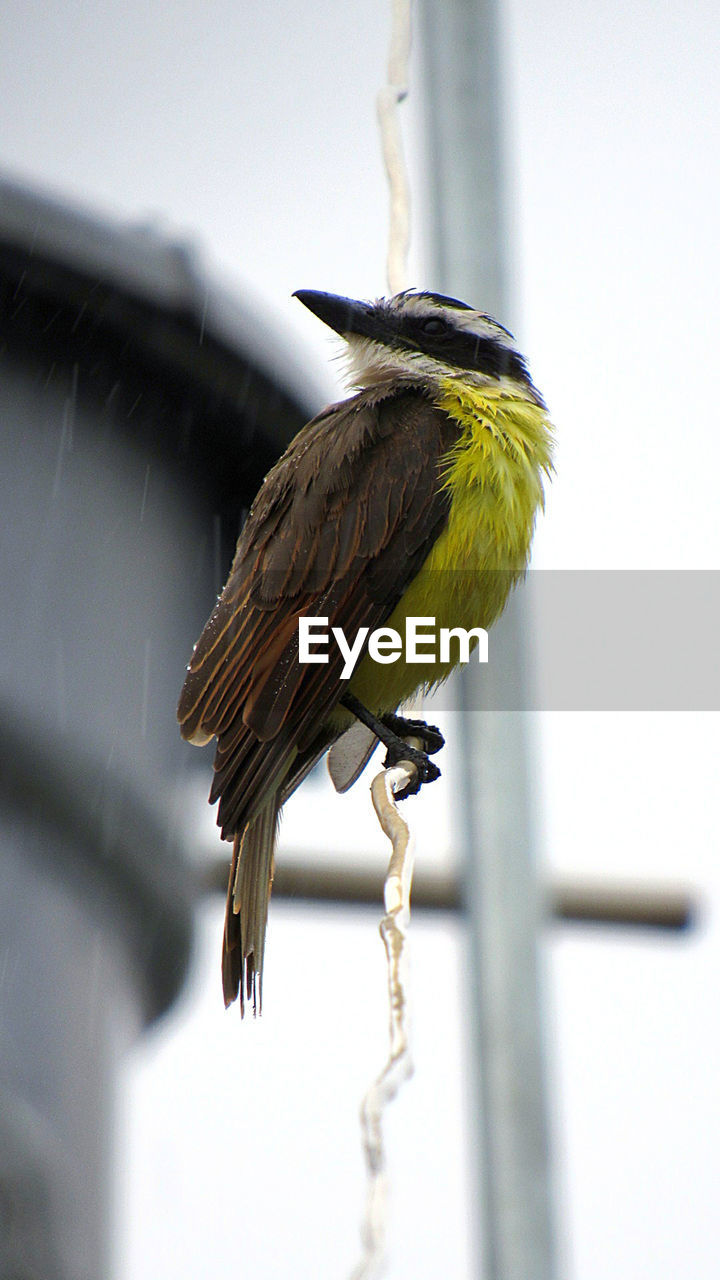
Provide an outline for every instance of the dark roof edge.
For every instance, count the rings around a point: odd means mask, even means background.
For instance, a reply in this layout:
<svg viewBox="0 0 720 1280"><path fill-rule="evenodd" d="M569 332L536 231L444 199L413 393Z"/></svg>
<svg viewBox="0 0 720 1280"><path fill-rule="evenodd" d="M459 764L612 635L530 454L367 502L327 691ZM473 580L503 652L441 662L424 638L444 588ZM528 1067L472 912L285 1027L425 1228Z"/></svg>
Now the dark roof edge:
<svg viewBox="0 0 720 1280"><path fill-rule="evenodd" d="M254 366L296 403L300 416L314 412L322 400L322 390L258 302L244 298L241 303L201 269L201 257L191 242L175 242L165 237L150 223L135 223L97 216L0 174L0 244L21 258L55 267L53 286L57 291L64 276L104 282L134 301L183 320L198 333L198 341L213 340L244 363Z"/></svg>

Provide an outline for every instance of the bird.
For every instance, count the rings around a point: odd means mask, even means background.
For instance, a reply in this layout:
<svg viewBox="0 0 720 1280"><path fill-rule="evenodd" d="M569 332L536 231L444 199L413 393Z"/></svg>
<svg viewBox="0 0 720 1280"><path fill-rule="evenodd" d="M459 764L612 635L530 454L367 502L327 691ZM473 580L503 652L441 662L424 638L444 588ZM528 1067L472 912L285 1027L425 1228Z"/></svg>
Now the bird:
<svg viewBox="0 0 720 1280"><path fill-rule="evenodd" d="M419 773L400 798L440 775L432 755L444 741L436 728L396 715L416 692L433 688L446 679L456 662L374 661L366 647L348 679L340 653L328 645L327 662L300 662L299 619L324 618L352 642L361 628L402 630L406 619L434 617L438 626L487 628L500 616L512 588L526 571L537 514L544 508L544 483L553 471L553 430L547 407L510 332L491 316L443 293L413 289L369 302L314 290L298 290L293 296L344 341L351 395L319 412L298 434L264 479L241 530L229 576L190 658L177 710L182 737L199 746L217 738L210 803L219 802L217 820L223 839L233 842L222 949L222 987L225 1004L261 1011L265 937L279 815L283 805L325 752L365 724L347 784L355 779L380 736L390 749L386 763L411 758ZM404 744L408 733L420 738L425 751Z"/></svg>

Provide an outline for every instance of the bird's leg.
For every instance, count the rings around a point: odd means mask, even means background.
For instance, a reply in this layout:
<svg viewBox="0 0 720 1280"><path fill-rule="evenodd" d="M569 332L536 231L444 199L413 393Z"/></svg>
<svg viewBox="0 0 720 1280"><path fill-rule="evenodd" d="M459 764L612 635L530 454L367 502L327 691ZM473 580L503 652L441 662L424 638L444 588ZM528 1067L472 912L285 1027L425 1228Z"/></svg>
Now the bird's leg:
<svg viewBox="0 0 720 1280"><path fill-rule="evenodd" d="M359 720L388 748L384 763L385 769L407 760L416 766L418 780L396 795L395 799L403 799L418 792L422 784L436 780L441 775L438 766L428 758L444 746L444 738L436 726L429 726L423 721L406 719L393 714L377 717L366 708L354 695L346 692L339 701ZM404 740L404 736L418 738L425 744L425 751L411 746Z"/></svg>

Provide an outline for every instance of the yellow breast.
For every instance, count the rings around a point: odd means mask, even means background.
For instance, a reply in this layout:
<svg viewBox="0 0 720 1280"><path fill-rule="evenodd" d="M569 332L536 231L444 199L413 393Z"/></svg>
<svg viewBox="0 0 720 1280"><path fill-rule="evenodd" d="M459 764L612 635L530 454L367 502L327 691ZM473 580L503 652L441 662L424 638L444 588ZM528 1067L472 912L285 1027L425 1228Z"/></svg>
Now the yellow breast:
<svg viewBox="0 0 720 1280"><path fill-rule="evenodd" d="M551 472L552 432L545 408L518 390L517 384L502 380L481 389L448 377L442 385L436 403L462 427L458 442L442 461L438 482L448 489L451 498L448 524L386 624L404 635L407 616L434 617L439 627L489 628L502 611L511 588L526 568L537 512L543 505L543 475ZM401 658L391 665L381 666L367 658L361 662L348 687L364 704L380 715L395 708L422 687L428 689L446 679L456 662L408 665Z"/></svg>

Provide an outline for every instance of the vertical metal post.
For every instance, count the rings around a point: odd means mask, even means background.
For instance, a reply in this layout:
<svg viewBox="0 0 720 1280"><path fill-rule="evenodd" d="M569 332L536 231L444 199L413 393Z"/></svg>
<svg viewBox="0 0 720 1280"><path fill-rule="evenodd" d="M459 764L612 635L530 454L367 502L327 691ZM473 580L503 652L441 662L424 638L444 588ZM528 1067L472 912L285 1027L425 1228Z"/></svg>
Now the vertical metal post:
<svg viewBox="0 0 720 1280"><path fill-rule="evenodd" d="M523 613L516 600L490 638L490 665L483 671L481 691L477 668L466 667L460 692L461 742L464 776L457 804L462 826L465 907L468 916L472 965L471 1008L480 1108L478 1129L482 1280L551 1280L554 1272L550 1176L537 964L538 899L529 808L526 715L487 708L517 705L517 688L523 677ZM467 300L506 321L508 310L497 11L493 0L421 0L421 26L427 94L434 270L431 284ZM493 686L492 650L495 643L513 655L510 678L516 690L511 704L504 702L502 689Z"/></svg>

